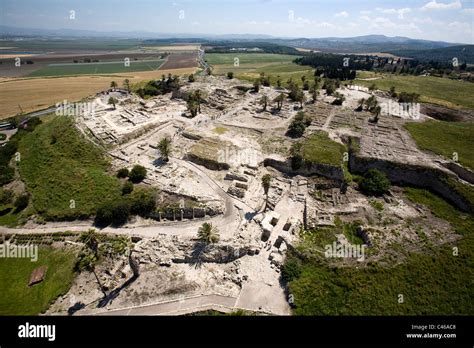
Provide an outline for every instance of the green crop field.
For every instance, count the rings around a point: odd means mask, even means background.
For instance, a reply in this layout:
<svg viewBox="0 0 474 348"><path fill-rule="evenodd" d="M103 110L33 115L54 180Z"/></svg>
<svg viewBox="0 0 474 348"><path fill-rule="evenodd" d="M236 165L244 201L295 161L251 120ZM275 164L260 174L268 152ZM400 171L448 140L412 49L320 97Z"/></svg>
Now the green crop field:
<svg viewBox="0 0 474 348"><path fill-rule="evenodd" d="M472 150L474 149L474 123L449 122L441 121L430 121L421 123L407 123L405 126L417 143L421 149L431 151L451 160L453 159L453 153L457 154L459 163L474 170L474 154Z"/></svg>
<svg viewBox="0 0 474 348"><path fill-rule="evenodd" d="M393 85L397 92L417 93L421 95L421 101L423 102L436 104L454 108L467 108L474 109L474 84L470 82L461 81L445 78L426 76L396 75L367 72L358 72L357 78L355 84L368 87L374 83L378 89L388 91ZM379 78L375 80L360 80L365 78Z"/></svg>
<svg viewBox="0 0 474 348"><path fill-rule="evenodd" d="M0 294L0 315L38 315L47 309L49 304L59 296L67 292L74 277L74 272L73 270L76 259L76 252L69 250L64 250L54 249L50 247L38 247L38 260L34 263L28 258L0 258ZM29 287L28 284L32 271L36 268L41 266L48 266L45 277L42 282Z"/></svg>
<svg viewBox="0 0 474 348"><path fill-rule="evenodd" d="M160 60L136 61L130 61L130 66L125 66L124 62L108 62L86 63L75 63L61 64L53 64L35 71L28 75L30 77L57 76L71 76L93 74L107 74L129 72L149 71L158 70L165 61L162 59Z"/></svg>
<svg viewBox="0 0 474 348"><path fill-rule="evenodd" d="M291 62L300 56L290 55L277 54L265 53L210 53L205 55L206 61L211 65L229 65L234 66L234 59L237 58L239 59L239 64L249 64L274 63Z"/></svg>
<svg viewBox="0 0 474 348"><path fill-rule="evenodd" d="M108 164L104 157L103 151L83 137L75 127L72 120L67 117L56 117L39 126L31 133L24 136L20 142L19 152L21 153L20 174L32 196L33 208L44 218L54 220L64 220L89 217L94 214L98 205L120 198L120 184L117 178L109 176L106 172Z"/></svg>
<svg viewBox="0 0 474 348"><path fill-rule="evenodd" d="M301 84L301 76L305 75L308 79L312 79L314 70L310 67L298 65L292 62L299 56L290 55L263 53L212 53L205 56L208 62L213 68L213 74L218 75L224 75L230 72L234 72L234 77L243 80L252 81L259 77L261 72L270 77L270 83L275 84L279 75L283 87L286 85L286 81L290 78ZM234 67L234 59L239 57L239 65Z"/></svg>

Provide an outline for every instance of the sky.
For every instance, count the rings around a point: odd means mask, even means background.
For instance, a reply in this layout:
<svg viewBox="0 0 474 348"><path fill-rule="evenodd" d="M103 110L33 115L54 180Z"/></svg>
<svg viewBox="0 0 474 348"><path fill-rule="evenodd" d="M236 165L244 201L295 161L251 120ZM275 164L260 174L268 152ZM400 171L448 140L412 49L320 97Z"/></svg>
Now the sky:
<svg viewBox="0 0 474 348"><path fill-rule="evenodd" d="M58 29L64 28L103 31L141 31L161 33L234 34L262 34L283 37L348 37L373 34L381 34L389 36L406 36L412 38L473 44L474 0L216 0L38 0L0 0L0 24L10 26L25 28Z"/></svg>

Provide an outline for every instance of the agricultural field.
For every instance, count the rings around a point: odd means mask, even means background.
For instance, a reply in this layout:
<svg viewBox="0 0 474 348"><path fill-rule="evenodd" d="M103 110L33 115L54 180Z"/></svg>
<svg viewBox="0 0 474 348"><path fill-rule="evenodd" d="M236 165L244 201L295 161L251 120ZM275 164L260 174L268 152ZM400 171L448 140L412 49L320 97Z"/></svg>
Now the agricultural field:
<svg viewBox="0 0 474 348"><path fill-rule="evenodd" d="M288 79L292 79L298 84L302 84L301 77L304 76L311 81L314 75L314 71L311 67L298 65L292 62L300 56L279 54L261 53L211 53L204 55L208 63L212 65L214 74L219 75L224 75L229 72L233 72L235 77L242 80L253 81L263 73L268 76L270 81L273 85L277 83L278 77L281 81L281 85L286 87ZM239 67L234 66L234 58L239 58Z"/></svg>
<svg viewBox="0 0 474 348"><path fill-rule="evenodd" d="M34 210L47 219L63 220L79 218L85 218L94 214L98 206L108 201L112 201L120 197L120 184L116 177L109 176L106 172L108 165L104 157L103 151L84 138L75 127L72 120L67 117L55 117L36 128L34 132L26 135L21 139L19 151L22 155L20 166L21 177L32 196ZM75 203L71 207L71 199Z"/></svg>
<svg viewBox="0 0 474 348"><path fill-rule="evenodd" d="M454 159L452 154L457 153L459 163L474 170L474 155L472 151L474 148L474 123L449 122L441 121L429 121L422 123L407 123L405 126L420 148L424 150L431 151L444 157L450 160Z"/></svg>
<svg viewBox="0 0 474 348"><path fill-rule="evenodd" d="M74 250L56 249L44 246L38 248L38 262L32 262L27 258L0 258L0 292L2 295L0 298L0 315L37 315L45 311L52 302L59 296L66 293L69 289L75 274L73 269L76 261L76 253ZM36 268L42 266L48 266L45 277L42 282L33 286L29 287L28 284L32 271Z"/></svg>
<svg viewBox="0 0 474 348"><path fill-rule="evenodd" d="M474 84L469 82L454 80L443 78L427 76L410 76L385 74L370 72L358 72L357 78L353 83L367 87L373 84L379 89L387 91L393 86L395 87L397 92L417 93L421 95L420 102L431 103L457 109L467 108L474 109L474 100L472 97L474 94Z"/></svg>
<svg viewBox="0 0 474 348"><path fill-rule="evenodd" d="M33 72L28 75L30 77L59 76L93 75L134 72L145 71L150 71L157 70L162 66L165 61L164 59L158 59L160 60L130 61L130 66L125 66L124 61L123 61L88 63L73 63L51 64L44 68L42 68Z"/></svg>
<svg viewBox="0 0 474 348"><path fill-rule="evenodd" d="M120 86L124 79L128 79L133 83L158 78L165 74L187 75L196 72L196 67L189 68L180 68L129 73L117 74L111 74L107 76L86 76L64 77L22 78L8 78L0 79L0 94L2 97L1 102L0 119L4 119L15 115L21 112L29 112L47 108L65 100L72 102L78 101L91 95L109 88L111 82L116 81Z"/></svg>

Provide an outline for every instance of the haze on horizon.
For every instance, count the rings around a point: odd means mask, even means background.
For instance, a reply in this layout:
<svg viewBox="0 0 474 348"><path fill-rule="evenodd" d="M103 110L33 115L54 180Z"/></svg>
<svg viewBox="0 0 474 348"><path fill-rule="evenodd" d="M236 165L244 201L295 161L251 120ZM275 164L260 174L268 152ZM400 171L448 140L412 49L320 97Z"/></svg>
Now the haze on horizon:
<svg viewBox="0 0 474 348"><path fill-rule="evenodd" d="M345 0L231 0L223 2L218 0L176 0L100 0L24 0L20 2L13 0L0 0L0 24L14 27L48 29L71 29L110 32L131 32L135 31L155 33L193 33L206 35L247 34L270 35L280 37L350 37L374 34L390 36L406 36L411 38L474 44L473 31L474 3L469 0L364 0L357 1ZM70 17L74 10L74 18Z"/></svg>

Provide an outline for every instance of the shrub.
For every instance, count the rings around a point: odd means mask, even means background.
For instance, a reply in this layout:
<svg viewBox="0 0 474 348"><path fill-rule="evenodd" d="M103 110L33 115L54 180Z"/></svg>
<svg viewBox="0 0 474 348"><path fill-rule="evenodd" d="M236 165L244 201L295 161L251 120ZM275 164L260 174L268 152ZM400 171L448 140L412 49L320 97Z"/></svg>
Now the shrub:
<svg viewBox="0 0 474 348"><path fill-rule="evenodd" d="M110 225L118 226L122 225L127 222L130 214L130 207L129 203L125 200L114 202L107 204L102 205L97 211L94 222L98 226L104 227Z"/></svg>
<svg viewBox="0 0 474 348"><path fill-rule="evenodd" d="M125 178L129 176L129 170L126 168L122 168L119 170L118 171L116 176L119 178Z"/></svg>
<svg viewBox="0 0 474 348"><path fill-rule="evenodd" d="M300 277L302 270L301 264L299 260L294 258L288 258L284 265L282 269L282 279L288 282L292 281Z"/></svg>
<svg viewBox="0 0 474 348"><path fill-rule="evenodd" d="M27 207L29 202L29 195L27 194L23 194L19 196L18 196L15 201L14 204L15 207L17 212L21 211Z"/></svg>
<svg viewBox="0 0 474 348"><path fill-rule="evenodd" d="M124 195L132 193L133 189L134 189L134 185L130 181L126 181L122 187L122 195Z"/></svg>
<svg viewBox="0 0 474 348"><path fill-rule="evenodd" d="M359 185L362 191L369 195L381 195L385 193L389 190L390 186L390 182L385 174L376 169L369 169L361 181Z"/></svg>
<svg viewBox="0 0 474 348"><path fill-rule="evenodd" d="M146 168L140 165L135 165L132 169L129 174L129 180L134 183L138 183L142 181L146 178L146 174L147 174Z"/></svg>
<svg viewBox="0 0 474 348"><path fill-rule="evenodd" d="M145 217L153 211L156 207L156 203L153 191L141 189L142 190L137 190L131 195L130 200L130 209L131 213Z"/></svg>
<svg viewBox="0 0 474 348"><path fill-rule="evenodd" d="M233 72L228 72L227 75L228 80L229 79L233 79L234 75Z"/></svg>
<svg viewBox="0 0 474 348"><path fill-rule="evenodd" d="M13 195L12 191L6 189L0 188L0 205L5 204L10 204L12 201Z"/></svg>

